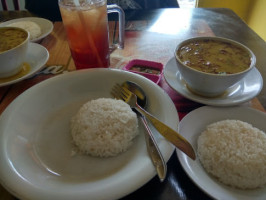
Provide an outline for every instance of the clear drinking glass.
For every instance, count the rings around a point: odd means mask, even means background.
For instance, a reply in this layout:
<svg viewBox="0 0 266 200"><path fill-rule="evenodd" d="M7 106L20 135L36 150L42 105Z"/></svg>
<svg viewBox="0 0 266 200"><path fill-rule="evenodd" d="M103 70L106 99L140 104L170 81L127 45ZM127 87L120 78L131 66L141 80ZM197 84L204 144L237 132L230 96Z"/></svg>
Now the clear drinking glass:
<svg viewBox="0 0 266 200"><path fill-rule="evenodd" d="M105 0L59 0L59 6L62 18L67 35L69 45L71 52L71 54L76 66L76 69L109 67L110 59L110 52L109 50L114 48L114 46L120 48L124 48L124 30L125 18L123 10L119 6L115 5L107 5ZM108 24L107 13L111 13L113 12L117 12L119 16L119 43L109 47L109 41Z"/></svg>

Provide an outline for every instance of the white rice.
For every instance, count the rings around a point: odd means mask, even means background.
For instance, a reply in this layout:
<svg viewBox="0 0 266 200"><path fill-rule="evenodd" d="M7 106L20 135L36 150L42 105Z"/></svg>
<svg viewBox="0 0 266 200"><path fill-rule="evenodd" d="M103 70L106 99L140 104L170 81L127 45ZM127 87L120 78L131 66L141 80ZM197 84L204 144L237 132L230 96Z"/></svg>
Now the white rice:
<svg viewBox="0 0 266 200"><path fill-rule="evenodd" d="M262 187L266 184L266 134L262 131L245 122L237 120L224 120L209 125L201 134L198 139L198 155L201 162L206 171L218 179L218 180L227 185L242 189L252 189Z"/></svg>
<svg viewBox="0 0 266 200"><path fill-rule="evenodd" d="M31 21L17 21L19 22L15 22L8 25L9 26L21 28L29 32L30 34L30 40L31 40L35 39L41 35L41 30L40 26L36 23Z"/></svg>
<svg viewBox="0 0 266 200"><path fill-rule="evenodd" d="M122 152L124 152L133 144L133 140L138 134L138 122L136 114L132 111L129 105L123 101L109 98L98 98L100 99L92 100L86 103L81 107L76 115L72 118L71 123L71 133L74 143L77 147L80 152L90 155L94 156L105 157L115 156Z"/></svg>

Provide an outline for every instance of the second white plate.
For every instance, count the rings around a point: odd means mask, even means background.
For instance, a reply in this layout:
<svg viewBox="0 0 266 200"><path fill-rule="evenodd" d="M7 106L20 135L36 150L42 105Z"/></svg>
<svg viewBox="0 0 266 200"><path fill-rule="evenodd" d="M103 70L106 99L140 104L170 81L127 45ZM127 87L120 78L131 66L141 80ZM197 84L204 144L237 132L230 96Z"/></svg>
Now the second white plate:
<svg viewBox="0 0 266 200"><path fill-rule="evenodd" d="M255 68L248 73L244 78L233 86L228 89L224 94L217 97L210 98L197 95L193 93L188 90L186 84L181 75L176 65L175 59L171 58L165 66L164 71L164 76L168 84L175 90L180 94L185 97L196 102L208 105L219 106L231 106L241 104L250 100L259 94L263 86L263 80L261 75L259 71Z"/></svg>
<svg viewBox="0 0 266 200"><path fill-rule="evenodd" d="M214 107L205 106L191 112L186 116L182 120L179 125L178 130L180 134L187 138L192 145L195 151L197 148L197 140L201 132L205 130L206 126L210 124L221 120L230 119L235 119L243 121L249 123L263 131L266 132L266 114L260 111L250 108L242 106L232 107L228 108ZM266 200L266 186L262 188L258 189L250 190L241 190L232 188L221 183L207 173L202 166L198 158L194 161L185 156L182 152L177 151L177 155L182 166L185 171L198 187L211 196L216 199L221 200Z"/></svg>

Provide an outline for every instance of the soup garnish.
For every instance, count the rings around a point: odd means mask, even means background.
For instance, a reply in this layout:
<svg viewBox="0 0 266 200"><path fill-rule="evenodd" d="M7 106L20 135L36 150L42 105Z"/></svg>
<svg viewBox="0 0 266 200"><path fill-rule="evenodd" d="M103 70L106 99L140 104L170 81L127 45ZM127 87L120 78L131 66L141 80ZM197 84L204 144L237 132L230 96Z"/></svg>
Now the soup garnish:
<svg viewBox="0 0 266 200"><path fill-rule="evenodd" d="M251 63L251 57L249 53L245 49L233 44L226 42L208 39L203 39L205 40L192 41L182 45L177 51L177 55L183 64L199 71L215 74L231 74L238 73L245 70L249 68Z"/></svg>

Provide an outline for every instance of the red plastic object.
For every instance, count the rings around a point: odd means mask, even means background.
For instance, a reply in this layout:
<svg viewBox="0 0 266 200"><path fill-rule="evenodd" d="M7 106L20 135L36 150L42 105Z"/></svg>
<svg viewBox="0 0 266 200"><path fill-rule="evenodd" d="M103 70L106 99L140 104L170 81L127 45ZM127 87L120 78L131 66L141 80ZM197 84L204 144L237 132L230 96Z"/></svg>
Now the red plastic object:
<svg viewBox="0 0 266 200"><path fill-rule="evenodd" d="M151 61L135 59L135 60L130 61L123 69L124 70L139 74L149 79L155 83L157 84L160 82L163 70L163 65L160 63Z"/></svg>

